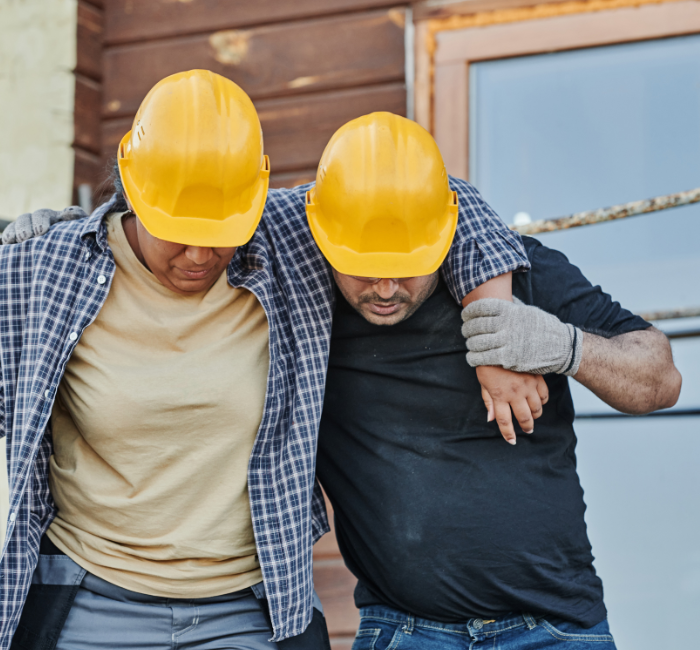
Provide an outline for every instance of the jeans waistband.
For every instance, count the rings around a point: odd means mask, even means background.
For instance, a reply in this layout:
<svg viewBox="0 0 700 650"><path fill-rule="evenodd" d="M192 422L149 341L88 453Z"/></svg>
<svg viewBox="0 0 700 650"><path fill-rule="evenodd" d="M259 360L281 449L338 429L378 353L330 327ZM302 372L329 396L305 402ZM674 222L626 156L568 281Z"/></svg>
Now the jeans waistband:
<svg viewBox="0 0 700 650"><path fill-rule="evenodd" d="M535 617L528 613L510 613L493 619L479 618L470 618L461 623L445 623L418 617L382 605L373 605L361 608L360 612L361 618L379 619L403 625L407 630L414 627L422 627L431 629L463 633L480 634L488 636L519 627L524 626L530 629L536 627L537 623Z"/></svg>

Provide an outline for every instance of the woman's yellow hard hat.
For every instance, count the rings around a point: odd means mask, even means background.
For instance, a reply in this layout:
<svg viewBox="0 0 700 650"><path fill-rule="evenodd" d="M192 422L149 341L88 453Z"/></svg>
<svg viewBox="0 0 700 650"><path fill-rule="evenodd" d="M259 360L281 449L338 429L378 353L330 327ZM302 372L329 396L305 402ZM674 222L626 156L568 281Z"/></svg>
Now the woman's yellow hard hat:
<svg viewBox="0 0 700 650"><path fill-rule="evenodd" d="M167 77L154 86L143 101L133 122L132 130L123 137L118 150L118 164L125 192L135 212L149 233L160 239L188 245L207 247L232 247L244 244L251 238L263 212L269 184L269 160L263 153L263 138L258 116L251 100L241 88L228 79L207 70L192 70Z"/></svg>
<svg viewBox="0 0 700 650"><path fill-rule="evenodd" d="M458 205L456 192L450 190L448 177L441 154L432 136L414 121L386 112L380 112L358 118L341 127L333 136L326 147L319 165L315 188L307 192L306 211L311 231L322 253L336 270L347 275L384 278L395 278L428 275L437 270L449 251L457 225Z"/></svg>

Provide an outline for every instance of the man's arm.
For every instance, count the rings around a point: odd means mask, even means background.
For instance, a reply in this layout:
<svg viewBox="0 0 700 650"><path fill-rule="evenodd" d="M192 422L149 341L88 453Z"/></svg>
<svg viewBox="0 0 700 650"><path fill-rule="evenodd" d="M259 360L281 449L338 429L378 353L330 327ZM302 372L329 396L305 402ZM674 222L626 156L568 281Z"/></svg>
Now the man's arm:
<svg viewBox="0 0 700 650"><path fill-rule="evenodd" d="M450 177L450 188L457 192L459 200L459 217L454 239L450 251L442 268L443 276L454 298L461 301L464 306L475 300L483 298L499 298L511 301L512 272L529 268L530 264L519 234L510 230L483 199L475 188L465 181ZM489 411L488 420L497 419L502 436L513 445L516 439L512 420L511 409L524 431L531 431L534 425L533 418L540 417L543 397L546 402L547 388L543 380L508 373L500 369L477 369L477 374L482 387L482 395Z"/></svg>
<svg viewBox="0 0 700 650"><path fill-rule="evenodd" d="M541 376L525 373L517 373L495 366L481 366L476 368L477 376L482 388L482 396L488 412L487 421L496 420L504 439L512 445L516 445L516 438L511 411L525 433L532 433L534 429L534 420L542 415L543 405L547 403L549 396L547 384ZM491 279L471 291L461 302L464 307L478 300L490 298L512 301L512 273L509 272Z"/></svg>
<svg viewBox="0 0 700 650"><path fill-rule="evenodd" d="M497 365L516 372L528 372L538 374L557 373L574 377L609 405L625 413L640 414L675 405L680 392L681 377L673 362L670 346L665 336L653 327L606 337L586 332L536 307L502 300L481 300L465 309L463 332L467 340L469 363L474 366L486 366Z"/></svg>
<svg viewBox="0 0 700 650"><path fill-rule="evenodd" d="M646 330L635 331L607 338L587 332L583 332L583 351L580 367L574 378L613 408L628 414L644 414L658 409L669 408L675 405L680 393L682 378L674 364L670 345L666 336L656 328L652 327Z"/></svg>

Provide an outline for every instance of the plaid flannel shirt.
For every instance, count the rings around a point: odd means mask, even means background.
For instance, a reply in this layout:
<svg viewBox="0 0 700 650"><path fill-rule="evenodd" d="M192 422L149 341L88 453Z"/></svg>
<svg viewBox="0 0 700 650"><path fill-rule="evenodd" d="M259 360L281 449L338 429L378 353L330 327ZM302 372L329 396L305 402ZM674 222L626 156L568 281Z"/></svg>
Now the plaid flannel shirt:
<svg viewBox="0 0 700 650"><path fill-rule="evenodd" d="M308 185L289 190L270 190L261 224L248 245L239 248L227 270L230 285L248 289L261 301L269 323L270 367L264 413L249 462L248 481L253 527L276 641L301 633L311 620L313 595L312 544L329 529L323 499L314 477L317 434L322 408L334 299L331 271L315 244L306 223L304 203ZM40 540L56 512L48 486L49 458L52 452L50 417L54 399L66 364L83 330L93 322L107 297L116 268L102 219L114 205L114 198L85 220L57 224L48 234L17 245L0 247L0 434L7 437L10 513L0 569L0 650L10 646L38 558ZM456 239L442 272L457 300L485 281L508 271L530 268L520 237L508 229L467 182L451 179L452 187L459 192L460 216Z"/></svg>

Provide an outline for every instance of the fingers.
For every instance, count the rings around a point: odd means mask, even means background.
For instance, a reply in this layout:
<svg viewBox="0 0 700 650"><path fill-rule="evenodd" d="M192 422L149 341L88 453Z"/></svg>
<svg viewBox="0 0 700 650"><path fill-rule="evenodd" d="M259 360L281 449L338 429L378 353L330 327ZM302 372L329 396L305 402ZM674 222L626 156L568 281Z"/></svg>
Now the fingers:
<svg viewBox="0 0 700 650"><path fill-rule="evenodd" d="M32 221L32 213L26 213L19 216L14 223L15 227L15 243L20 243L29 239L33 236Z"/></svg>
<svg viewBox="0 0 700 650"><path fill-rule="evenodd" d="M542 405L546 404L549 399L549 392L548 387L544 379L541 375L536 375L537 380L536 389L540 399Z"/></svg>
<svg viewBox="0 0 700 650"><path fill-rule="evenodd" d="M468 364L472 367L489 366L502 366L501 353L500 349L496 349L494 350L488 350L484 352L468 352L466 356Z"/></svg>
<svg viewBox="0 0 700 650"><path fill-rule="evenodd" d="M498 333L477 335L469 337L466 342L468 350L474 352L483 352L496 349L503 347L507 342L501 332Z"/></svg>
<svg viewBox="0 0 700 650"><path fill-rule="evenodd" d="M494 317L485 317L472 318L463 323L461 330L463 336L468 339L475 336L483 334L493 333L498 330L498 319Z"/></svg>
<svg viewBox="0 0 700 650"><path fill-rule="evenodd" d="M542 416L543 411L543 407L541 399L538 393L536 391L526 395L525 399L532 417L532 418L536 419ZM525 433L532 433L532 430L527 430L523 427ZM534 422L533 427L534 429Z"/></svg>
<svg viewBox="0 0 700 650"><path fill-rule="evenodd" d="M69 221L84 218L89 215L79 206L71 206L58 213L53 223L61 221Z"/></svg>
<svg viewBox="0 0 700 650"><path fill-rule="evenodd" d="M485 316L497 316L514 304L509 301L493 298L484 298L471 303L467 307L462 310L462 318L464 322L474 318Z"/></svg>
<svg viewBox="0 0 700 650"><path fill-rule="evenodd" d="M483 400L487 410L487 423L488 423L494 420L495 416L493 399L487 389L482 386L481 391Z"/></svg>
<svg viewBox="0 0 700 650"><path fill-rule="evenodd" d="M514 415L524 433L531 434L534 429L534 422L533 415L529 401L528 399L522 398L516 401L511 401L510 406Z"/></svg>
<svg viewBox="0 0 700 650"><path fill-rule="evenodd" d="M32 236L40 236L46 233L50 229L52 215L56 214L55 211L48 209L39 209L31 214L31 220Z"/></svg>
<svg viewBox="0 0 700 650"><path fill-rule="evenodd" d="M16 229L15 222L11 222L4 230L2 234L2 245L16 243Z"/></svg>
<svg viewBox="0 0 700 650"><path fill-rule="evenodd" d="M506 402L494 401L495 418L502 435L507 442L512 445L516 445L516 436L513 425L510 405Z"/></svg>

